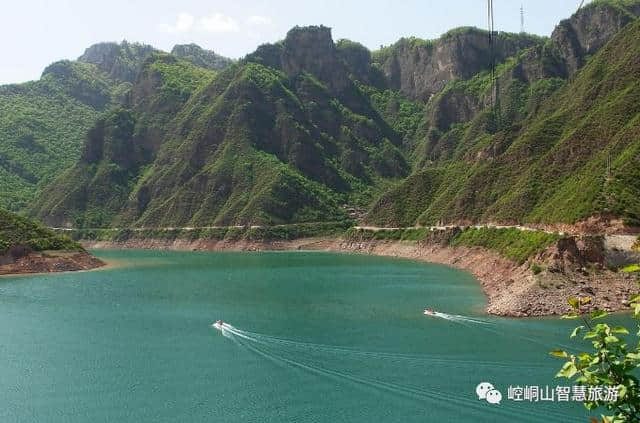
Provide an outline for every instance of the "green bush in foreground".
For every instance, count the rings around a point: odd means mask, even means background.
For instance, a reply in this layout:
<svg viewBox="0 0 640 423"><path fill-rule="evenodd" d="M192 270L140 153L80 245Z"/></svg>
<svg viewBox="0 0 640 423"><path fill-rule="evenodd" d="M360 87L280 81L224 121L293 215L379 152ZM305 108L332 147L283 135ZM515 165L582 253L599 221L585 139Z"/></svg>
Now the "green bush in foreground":
<svg viewBox="0 0 640 423"><path fill-rule="evenodd" d="M594 410L601 406L613 414L601 415L602 423L623 423L640 421L640 382L634 373L640 365L640 343L635 339L626 339L623 335L629 335L629 330L621 326L612 327L605 323L595 323L609 314L599 310L591 312L587 317L581 313L581 308L592 301L587 297L582 298L570 298L569 303L574 311L562 317L569 319L582 318L584 323L574 329L569 337L574 338L584 332L583 339L592 341L593 351L576 354L569 354L563 350L552 351L551 355L567 360L556 376L571 379L585 387L610 387L616 390L617 396L606 400L602 398L587 398L584 404L587 409ZM640 295L636 295L629 300L634 311L633 318L640 319ZM638 324L638 331L636 335L640 337L640 324ZM592 418L591 422L598 422L597 418Z"/></svg>

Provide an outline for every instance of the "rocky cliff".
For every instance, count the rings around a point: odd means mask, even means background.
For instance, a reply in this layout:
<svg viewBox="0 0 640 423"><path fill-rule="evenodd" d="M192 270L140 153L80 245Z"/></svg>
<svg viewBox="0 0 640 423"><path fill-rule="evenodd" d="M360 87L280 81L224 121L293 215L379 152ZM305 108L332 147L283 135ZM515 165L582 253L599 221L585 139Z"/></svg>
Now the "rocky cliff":
<svg viewBox="0 0 640 423"><path fill-rule="evenodd" d="M114 42L100 43L91 46L85 50L84 54L77 58L79 62L94 64L111 78L120 81L135 82L135 81L144 61L153 53L158 50L148 45L124 41L118 44Z"/></svg>
<svg viewBox="0 0 640 423"><path fill-rule="evenodd" d="M493 46L491 46L487 32L474 28L459 28L449 32L437 40L429 41L412 38L405 38L390 46L374 53L374 59L384 73L391 88L398 90L412 99L427 101L434 94L440 91L450 82L456 79L467 79L478 73L490 69L492 48L496 63L500 63L525 48L542 43L544 39L532 36L500 33L494 38Z"/></svg>
<svg viewBox="0 0 640 423"><path fill-rule="evenodd" d="M562 21L553 32L551 38L555 45L560 51L565 61L568 73L573 74L584 65L588 56L592 55L602 47L622 28L640 16L640 4L632 1L627 2L596 1L589 4L568 19Z"/></svg>

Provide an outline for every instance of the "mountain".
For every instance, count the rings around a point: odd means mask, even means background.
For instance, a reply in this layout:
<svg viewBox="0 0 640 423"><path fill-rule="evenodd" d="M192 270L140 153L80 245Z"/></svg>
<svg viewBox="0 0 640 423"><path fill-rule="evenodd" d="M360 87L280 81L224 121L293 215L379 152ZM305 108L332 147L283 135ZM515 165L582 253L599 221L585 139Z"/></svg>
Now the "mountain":
<svg viewBox="0 0 640 423"><path fill-rule="evenodd" d="M195 65L213 70L221 70L233 63L231 59L221 56L210 50L206 50L197 45L192 43L193 44L175 45L170 53L179 58L190 62Z"/></svg>
<svg viewBox="0 0 640 423"><path fill-rule="evenodd" d="M640 20L623 18L621 25L629 23L590 58L591 49L567 49L557 35L568 27L582 27L584 22L608 22L607 15L620 16L620 5L607 2L596 2L561 24L546 45L526 50L498 68L496 85L492 86L488 75L480 74L470 80L452 83L427 105L427 113L431 118L429 134L415 150L416 166L411 176L376 200L366 219L370 223L380 225L434 224L438 222L573 223L595 216L622 218L627 225L640 226L640 83ZM581 35L582 39L592 40L614 32L596 27L592 28L596 35ZM582 62L587 64L578 70L573 67Z"/></svg>
<svg viewBox="0 0 640 423"><path fill-rule="evenodd" d="M73 165L78 159L86 133L102 111L108 108L119 89L119 85L97 69L94 65L79 62L61 61L47 67L38 81L0 86L0 206L16 211L24 208L33 197L37 189L47 183L63 169Z"/></svg>
<svg viewBox="0 0 640 423"><path fill-rule="evenodd" d="M490 34L474 28L459 28L431 41L407 38L373 53L353 40L333 41L329 27L294 27L281 42L263 45L243 59L216 70L215 55L193 46L177 46L172 55L151 50L128 67L129 48L108 60L85 59L112 78L130 74L122 69L135 69L138 74L119 101L109 105L89 129L77 162L42 190L28 211L49 224L84 227L255 225L340 221L367 213L363 220L374 225L407 226L440 222L573 223L597 216L638 224L637 151L637 16L640 0L598 0L559 24L550 38L504 33Z"/></svg>
<svg viewBox="0 0 640 423"><path fill-rule="evenodd" d="M89 47L77 61L61 60L47 67L38 81L0 86L0 206L15 211L23 210L40 190L61 172L70 167L80 158L86 134L103 112L124 101L127 93L135 82L145 60L159 51L150 46L123 41L122 43L100 43ZM224 58L215 55L218 64L226 63ZM207 58L207 52L201 50Z"/></svg>
<svg viewBox="0 0 640 423"><path fill-rule="evenodd" d="M135 81L145 59L158 50L151 46L137 43L130 43L125 40L121 43L107 42L95 44L86 49L84 53L78 58L78 62L93 64L101 71L114 80L125 81L131 83Z"/></svg>

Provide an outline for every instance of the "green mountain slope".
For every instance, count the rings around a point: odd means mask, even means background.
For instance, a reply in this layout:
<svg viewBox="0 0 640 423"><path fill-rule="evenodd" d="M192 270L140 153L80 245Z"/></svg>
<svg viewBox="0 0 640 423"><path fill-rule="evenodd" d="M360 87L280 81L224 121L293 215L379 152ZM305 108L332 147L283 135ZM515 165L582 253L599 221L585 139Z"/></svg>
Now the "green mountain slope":
<svg viewBox="0 0 640 423"><path fill-rule="evenodd" d="M175 45L170 53L179 58L190 62L195 65L213 70L221 70L232 64L232 60L217 54L213 51L203 49L195 44L185 44L181 45Z"/></svg>
<svg viewBox="0 0 640 423"><path fill-rule="evenodd" d="M441 131L432 132L421 148L425 156L414 175L382 196L373 207L368 217L369 222L377 224L433 224L439 221L478 221L572 223L596 214L622 216L628 224L640 224L640 102L640 21L636 21L627 26L597 53L567 82L553 78L543 78L527 83L513 76L513 69L523 71L517 59L511 68L503 70L504 78L498 78L499 83L510 84L509 88L497 87L500 93L495 108L481 106L471 121L444 125ZM420 193L419 198L413 198L413 193ZM535 96L540 91L546 94Z"/></svg>
<svg viewBox="0 0 640 423"><path fill-rule="evenodd" d="M291 74L247 60L226 70L214 78L212 73L202 77L202 70L185 62L158 57L148 62L132 92L140 94L138 104L134 93L128 108L109 112L91 131L83 159L45 191L33 211L50 223L90 226L129 224L149 226L233 224L263 224L341 220L347 218L341 203L367 204L378 186L407 175L408 165L399 147L403 139L380 116L365 93L347 78L335 83L331 80L322 81L306 70L320 74L314 64L303 64ZM326 60L336 60L328 29L309 29L329 42ZM183 78L190 72L199 76L189 85ZM156 119L169 104L172 109L164 119ZM176 85L168 92L166 87L175 75L181 77L170 82ZM301 47L294 42L290 46L296 55ZM118 154L121 145L129 154ZM145 146L153 146L147 155Z"/></svg>
<svg viewBox="0 0 640 423"><path fill-rule="evenodd" d="M294 27L281 42L261 46L241 61L230 63L194 45L176 46L173 56L140 45L105 43L90 47L76 66L95 66L106 82L105 103L96 102L98 95L80 96L78 100L96 109L96 114L87 118L83 146L74 137L75 159L59 164L61 175L45 188L38 178L25 199L40 191L27 210L48 224L84 227L260 225L338 221L359 216L368 208L367 222L378 225L405 226L440 222L482 222L573 223L594 215L621 217L630 225L638 222L637 152L638 110L637 17L640 1L599 0L560 23L550 38L504 33L496 34L493 50L497 64L495 83L489 70L491 46L487 32L472 28L458 28L431 42L410 37L374 53L350 40L333 41L328 27ZM5 162L6 179L28 180L24 159Z"/></svg>
<svg viewBox="0 0 640 423"><path fill-rule="evenodd" d="M39 80L25 83L0 86L0 206L15 211L23 210L44 186L62 172L75 164L80 157L88 131L95 123L102 113L117 104L125 102L130 89L136 81L146 59L160 52L151 46L123 41L122 43L100 43L89 47L77 61L59 61L47 67ZM193 45L175 47L176 55L182 55L204 67L222 68L230 64L230 60ZM172 102L173 97L163 97L163 101Z"/></svg>
<svg viewBox="0 0 640 423"><path fill-rule="evenodd" d="M16 210L23 209L39 187L46 183L62 169L70 166L78 159L85 135L100 113L110 103L117 84L90 64L62 61L51 65L44 72L40 80L18 85L0 86L0 206Z"/></svg>
<svg viewBox="0 0 640 423"><path fill-rule="evenodd" d="M58 235L29 219L14 214L0 208L0 256L13 247L26 247L36 251L53 250L82 250L80 246L66 237Z"/></svg>

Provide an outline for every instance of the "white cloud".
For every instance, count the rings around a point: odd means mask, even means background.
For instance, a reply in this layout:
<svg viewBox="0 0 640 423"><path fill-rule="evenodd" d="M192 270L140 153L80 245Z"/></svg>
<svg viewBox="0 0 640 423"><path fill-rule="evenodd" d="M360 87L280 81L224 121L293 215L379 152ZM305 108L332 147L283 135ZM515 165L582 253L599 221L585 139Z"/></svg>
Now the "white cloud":
<svg viewBox="0 0 640 423"><path fill-rule="evenodd" d="M177 18L175 25L165 24L160 25L161 30L171 33L184 32L190 31L193 27L195 22L195 18L191 14L185 13L180 13Z"/></svg>
<svg viewBox="0 0 640 423"><path fill-rule="evenodd" d="M214 32L218 33L231 32L237 32L239 29L238 23L232 18L228 16L224 15L220 13L216 13L209 16L201 17L198 22L198 29L207 32Z"/></svg>
<svg viewBox="0 0 640 423"><path fill-rule="evenodd" d="M247 19L247 23L250 25L257 25L255 26L264 25L269 25L272 23L272 19L268 17L255 15L251 16Z"/></svg>

